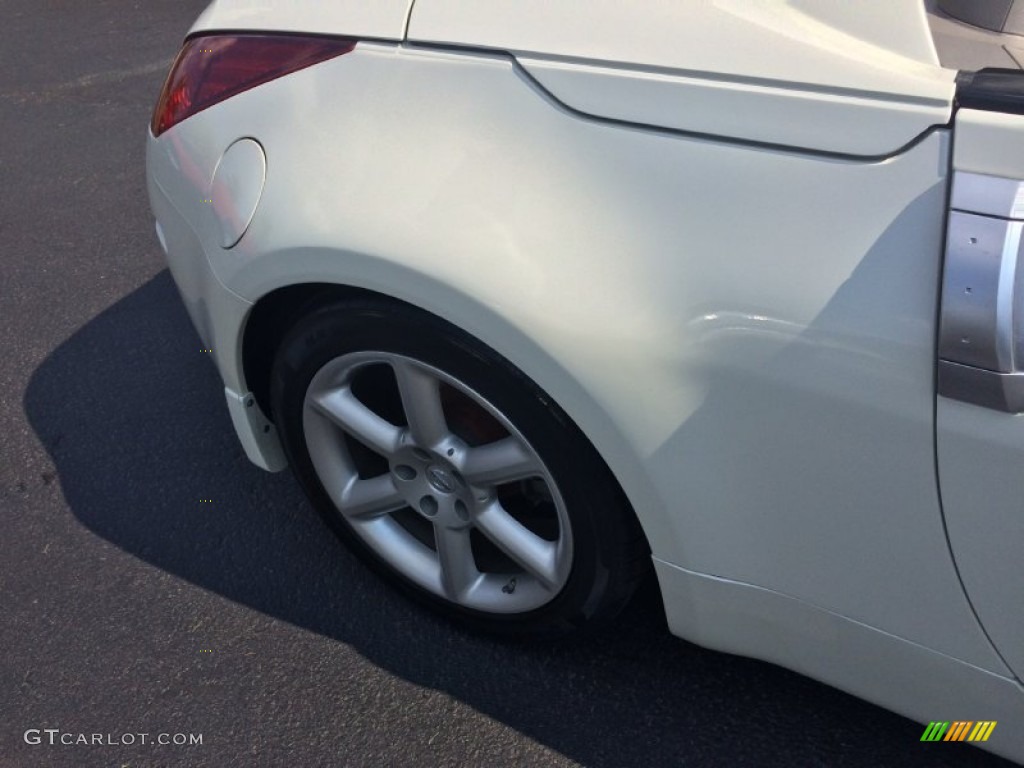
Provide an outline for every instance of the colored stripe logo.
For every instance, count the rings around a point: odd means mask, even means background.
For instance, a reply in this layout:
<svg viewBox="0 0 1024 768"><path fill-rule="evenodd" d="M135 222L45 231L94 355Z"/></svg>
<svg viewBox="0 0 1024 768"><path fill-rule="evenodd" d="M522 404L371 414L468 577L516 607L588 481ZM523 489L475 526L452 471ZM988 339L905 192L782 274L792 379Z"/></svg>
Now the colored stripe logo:
<svg viewBox="0 0 1024 768"><path fill-rule="evenodd" d="M925 741L954 741L983 742L988 740L997 724L997 721L932 721L926 728L920 740Z"/></svg>

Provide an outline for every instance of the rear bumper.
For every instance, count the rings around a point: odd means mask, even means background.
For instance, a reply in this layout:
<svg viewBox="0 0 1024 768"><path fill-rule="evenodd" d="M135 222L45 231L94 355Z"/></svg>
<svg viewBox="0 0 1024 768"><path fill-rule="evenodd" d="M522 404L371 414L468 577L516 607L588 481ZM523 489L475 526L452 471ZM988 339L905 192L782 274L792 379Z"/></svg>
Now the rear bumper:
<svg viewBox="0 0 1024 768"><path fill-rule="evenodd" d="M211 355L225 385L225 396L236 433L249 459L258 466L269 471L279 471L287 465L276 430L254 399L245 384L241 348L242 334L252 303L226 288L214 274L196 229L178 209L157 181L154 165L166 161L167 154L155 150L156 140L150 137L147 156L150 205L156 219L157 236L165 253L169 268L190 318L197 330L205 350Z"/></svg>

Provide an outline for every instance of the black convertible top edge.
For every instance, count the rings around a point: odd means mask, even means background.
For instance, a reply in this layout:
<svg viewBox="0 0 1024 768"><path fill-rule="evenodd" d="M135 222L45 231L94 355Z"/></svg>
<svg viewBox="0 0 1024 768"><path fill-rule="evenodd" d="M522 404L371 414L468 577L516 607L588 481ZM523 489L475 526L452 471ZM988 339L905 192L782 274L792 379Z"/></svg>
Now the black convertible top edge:
<svg viewBox="0 0 1024 768"><path fill-rule="evenodd" d="M1024 70L1014 69L984 68L975 72L961 72L956 78L956 100L958 107L1014 114L1024 114Z"/></svg>

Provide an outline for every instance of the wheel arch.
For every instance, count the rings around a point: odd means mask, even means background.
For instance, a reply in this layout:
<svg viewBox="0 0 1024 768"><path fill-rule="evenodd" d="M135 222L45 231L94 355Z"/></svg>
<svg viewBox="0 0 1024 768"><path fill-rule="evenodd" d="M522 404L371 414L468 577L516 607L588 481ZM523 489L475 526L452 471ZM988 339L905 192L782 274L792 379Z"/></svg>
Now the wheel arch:
<svg viewBox="0 0 1024 768"><path fill-rule="evenodd" d="M322 305L334 301L377 296L377 294L343 285L322 282L287 284L271 291L255 302L241 330L241 361L245 384L264 413L273 421L269 396L271 370L276 353L289 329L304 315Z"/></svg>
<svg viewBox="0 0 1024 768"><path fill-rule="evenodd" d="M318 280L311 282L288 283L272 288L256 299L240 331L241 366L245 383L266 415L272 418L269 397L271 371L277 350L290 329L300 318L322 306L340 301L366 299L405 305L431 314L461 329L500 354L540 387L566 414L608 468L622 491L642 529L649 546L665 528L664 511L651 489L653 485L637 456L628 448L628 441L610 416L605 413L582 381L558 363L548 351L500 312L455 289L448 289L446 299L432 301L430 305L388 292L348 283Z"/></svg>

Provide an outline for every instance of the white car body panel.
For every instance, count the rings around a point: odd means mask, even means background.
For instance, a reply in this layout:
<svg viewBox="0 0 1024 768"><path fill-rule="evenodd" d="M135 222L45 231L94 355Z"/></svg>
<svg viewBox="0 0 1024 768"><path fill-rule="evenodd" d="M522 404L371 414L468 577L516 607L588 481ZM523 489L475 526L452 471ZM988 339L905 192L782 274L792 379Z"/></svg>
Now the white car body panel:
<svg viewBox="0 0 1024 768"><path fill-rule="evenodd" d="M1024 152L1021 145L1022 118L1018 115L966 110L959 113L956 126L957 139L954 145L953 166L959 171L1016 179L1024 179ZM969 119L964 119L965 114L969 115Z"/></svg>
<svg viewBox="0 0 1024 768"><path fill-rule="evenodd" d="M1018 676L1024 675L1024 559L1020 556L1024 548L1024 471L1024 417L999 412L940 397L937 416L939 467L944 508L952 550L965 586L979 617L1004 658Z"/></svg>
<svg viewBox="0 0 1024 768"><path fill-rule="evenodd" d="M1024 487L1024 415L1007 413L939 396L937 409L938 463L944 510L951 547L964 583L974 607L996 646L1018 677L1024 676ZM958 172L1024 179L1024 115L997 114L966 109L957 114L953 168ZM991 214L1024 220L1024 202L1018 192L1017 204ZM1018 329L1024 328L1024 318L1013 319ZM1022 279L1019 272L1015 281L1019 291ZM1018 368L1024 361L1015 360Z"/></svg>
<svg viewBox="0 0 1024 768"><path fill-rule="evenodd" d="M248 91L191 117L147 145L150 193L175 280L224 380L233 422L251 460L270 470L285 466L273 427L251 402L242 359L242 337L251 307L277 289L300 283L329 283L374 291L428 310L488 343L534 380L569 414L606 460L635 508L651 546L672 631L710 647L772 660L919 719L951 716L1020 719L1024 693L1004 659L1020 673L1021 616L986 618L1020 594L1020 538L1010 537L1023 489L1010 465L1024 457L1024 429L1008 414L997 428L976 407L938 399L944 523L936 478L935 401L936 327L951 155L958 170L1024 178L1021 119L984 113L952 137L953 72L938 68L919 2L885 3L886 13L855 13L846 3L697 3L685 6L694 23L680 26L676 4L649 3L653 24L630 26L637 8L599 1L582 14L531 0L460 6L452 0L416 0L409 36L466 49L364 41L352 52ZM266 180L251 222L238 244L226 249L212 178L225 150L243 137L258 141L266 154ZM306 29L320 4L298 3L285 13L218 0L194 29ZM370 11L324 11L320 30L351 36L372 16L373 38L401 37L409 7L405 0ZM1000 728L985 747L1022 759L1024 730ZM1010 449L1000 464L975 444L993 438ZM972 507L978 477L990 477L984 509ZM824 42L785 32L787 22L822 32ZM695 117L673 104L666 88L695 104ZM689 134L614 123L614 119L681 128ZM787 122L787 111L800 102L807 120Z"/></svg>
<svg viewBox="0 0 1024 768"><path fill-rule="evenodd" d="M868 0L854 4L840 0L771 0L763 3L746 0L643 0L626 4L615 0L593 0L585 4L544 0L490 0L486 5L455 0L416 0L408 33L408 40L501 49L517 53L553 53L564 57L639 65L653 69L683 70L773 80L894 93L910 92L902 82L907 78L930 82L939 63L921 0Z"/></svg>
<svg viewBox="0 0 1024 768"><path fill-rule="evenodd" d="M928 638L936 650L993 671L1006 672L973 619L949 562L935 488L932 446L933 309L940 262L947 138L936 134L905 154L880 163L856 163L617 128L567 115L519 77L508 58L361 44L357 51L196 115L169 140L155 143L179 166L188 158L203 169L198 190L168 190L176 198L195 198L194 218L219 281L249 302L297 280L341 282L408 300L465 328L509 358L561 403L601 452L637 506L656 557L681 567L779 591L911 640ZM245 238L232 250L220 248L220 226L203 200L220 152L234 142L240 124L261 140L270 168L262 201ZM318 129L288 100L329 88L337 98L318 107ZM349 104L364 88L377 96L354 111ZM591 191L575 208L568 204L581 187ZM632 312L608 311L610 300ZM880 554L867 568L864 552ZM266 98L285 107L266 111Z"/></svg>
<svg viewBox="0 0 1024 768"><path fill-rule="evenodd" d="M768 660L824 681L863 698L926 723L935 718L952 718L961 712L982 712L985 718L999 721L999 729L985 748L1021 762L1024 751L1024 736L1016 725L1020 722L1024 699L1020 683L1009 677L990 673L933 650L779 593L706 575L692 573L655 561L666 604L674 607L668 618L673 633L710 648Z"/></svg>
<svg viewBox="0 0 1024 768"><path fill-rule="evenodd" d="M250 0L214 0L192 26L191 35L211 30L291 32L296 33L329 34L362 38L403 39L413 0L290 0L276 0L272 2L254 2Z"/></svg>
<svg viewBox="0 0 1024 768"><path fill-rule="evenodd" d="M940 69L921 2L885 2L883 12L864 12L863 3L823 2L752 2L745 0L710 2L647 2L640 5L602 0L581 6L540 0L504 0L470 5L458 0L431 0L415 5L409 28L410 41L491 48L512 52L525 69L566 105L588 114L699 133L855 155L878 156L895 152L931 127L949 120L955 72Z"/></svg>
<svg viewBox="0 0 1024 768"><path fill-rule="evenodd" d="M740 82L588 64L536 58L523 54L516 58L526 71L563 104L587 115L745 141L866 157L879 157L895 153L935 125L943 124L949 120L953 86L953 72L942 72L933 96L926 99L903 100L843 92L825 93L800 89L770 81ZM855 123L857 130L848 130Z"/></svg>

